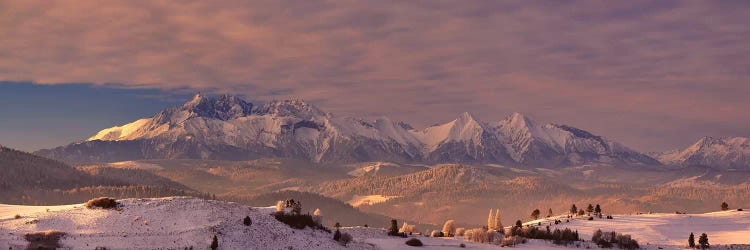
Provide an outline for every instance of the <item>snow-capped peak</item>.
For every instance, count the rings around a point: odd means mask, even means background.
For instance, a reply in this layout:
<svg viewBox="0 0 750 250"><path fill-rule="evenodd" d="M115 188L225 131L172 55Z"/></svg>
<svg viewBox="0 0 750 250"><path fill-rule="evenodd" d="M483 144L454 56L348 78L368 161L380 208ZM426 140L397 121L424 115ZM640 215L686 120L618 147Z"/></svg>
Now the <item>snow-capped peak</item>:
<svg viewBox="0 0 750 250"><path fill-rule="evenodd" d="M480 143L484 129L480 122L473 118L473 116L467 112L464 112L452 121L441 125L432 126L420 131L414 131L413 134L423 143L424 147L427 151L431 151L441 144L447 142L455 141L456 142L469 142Z"/></svg>
<svg viewBox="0 0 750 250"><path fill-rule="evenodd" d="M672 165L697 165L710 166L720 168L732 168L745 169L750 168L750 138L744 137L736 137L718 138L707 136L700 139L695 143L683 150L679 151L671 151L660 154L659 159L662 163Z"/></svg>
<svg viewBox="0 0 750 250"><path fill-rule="evenodd" d="M507 123L508 125L517 128L532 128L535 124L535 122L530 118L522 113L514 112L512 115L507 118L506 117Z"/></svg>

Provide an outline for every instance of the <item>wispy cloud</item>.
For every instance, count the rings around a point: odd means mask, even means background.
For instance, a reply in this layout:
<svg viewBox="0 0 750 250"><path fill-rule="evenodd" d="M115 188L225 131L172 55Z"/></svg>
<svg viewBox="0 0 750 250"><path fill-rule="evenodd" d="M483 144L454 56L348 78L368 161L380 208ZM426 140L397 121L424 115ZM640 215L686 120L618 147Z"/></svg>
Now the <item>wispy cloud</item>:
<svg viewBox="0 0 750 250"><path fill-rule="evenodd" d="M245 94L259 100L299 97L315 102L329 111L350 114L387 115L421 125L444 121L467 109L483 118L495 120L512 111L530 112L540 119L574 124L606 135L640 149L660 149L688 143L703 133L749 135L750 115L750 45L750 5L745 1L632 1L615 2L579 1L256 1L224 0L218 1L7 1L0 2L0 81L30 81L42 84L86 83L115 85L128 88L196 89Z"/></svg>

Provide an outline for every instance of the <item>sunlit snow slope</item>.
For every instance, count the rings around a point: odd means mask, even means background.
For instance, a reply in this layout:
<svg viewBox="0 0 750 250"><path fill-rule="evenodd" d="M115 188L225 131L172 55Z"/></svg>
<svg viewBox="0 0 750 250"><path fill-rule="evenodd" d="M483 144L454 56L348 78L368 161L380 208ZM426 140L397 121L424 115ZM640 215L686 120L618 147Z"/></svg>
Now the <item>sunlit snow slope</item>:
<svg viewBox="0 0 750 250"><path fill-rule="evenodd" d="M24 233L54 230L65 232L68 236L61 241L62 245L74 249L92 249L96 247L105 247L109 249L180 249L192 247L196 249L207 249L214 235L218 236L220 249L345 249L333 240L331 234L318 230L294 230L271 217L272 208L250 208L234 203L202 200L193 198L175 197L156 199L134 199L118 200L123 206L117 210L87 209L81 204L75 205L44 207L0 205L0 249L23 249L27 243L22 237ZM368 244L352 243L348 249L373 249ZM249 216L253 222L251 226L246 226L241 222L245 216ZM21 215L20 219L14 219L15 215Z"/></svg>

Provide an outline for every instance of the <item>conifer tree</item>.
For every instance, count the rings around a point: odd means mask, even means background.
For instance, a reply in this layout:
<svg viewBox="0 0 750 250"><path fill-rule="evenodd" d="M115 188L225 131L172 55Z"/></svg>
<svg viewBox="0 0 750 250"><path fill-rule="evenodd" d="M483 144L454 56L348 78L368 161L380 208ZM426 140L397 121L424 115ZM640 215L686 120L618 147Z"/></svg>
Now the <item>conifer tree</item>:
<svg viewBox="0 0 750 250"><path fill-rule="evenodd" d="M539 209L535 209L535 211L534 209L530 216L533 220L537 220L538 219L540 215L540 211Z"/></svg>
<svg viewBox="0 0 750 250"><path fill-rule="evenodd" d="M553 212L551 208L549 208L548 213L546 217L548 217L548 218L553 216Z"/></svg>
<svg viewBox="0 0 750 250"><path fill-rule="evenodd" d="M706 249L710 247L709 240L708 242L708 237L706 233L703 233L699 238L698 242L700 246L701 249Z"/></svg>
<svg viewBox="0 0 750 250"><path fill-rule="evenodd" d="M494 219L494 230L502 230L503 228L502 222L501 221L501 217L499 209L497 209L496 212Z"/></svg>
<svg viewBox="0 0 750 250"><path fill-rule="evenodd" d="M210 247L212 250L216 250L218 247L218 239L216 235L215 235L212 240L212 242L210 246Z"/></svg>
<svg viewBox="0 0 750 250"><path fill-rule="evenodd" d="M576 214L578 211L578 209L575 204L573 204L570 209L571 210L569 210L571 214Z"/></svg>
<svg viewBox="0 0 750 250"><path fill-rule="evenodd" d="M688 239L688 246L691 248L695 248L696 244L695 243L694 234L691 232Z"/></svg>
<svg viewBox="0 0 750 250"><path fill-rule="evenodd" d="M341 237L341 233L340 233L339 229L336 229L335 234L334 232L333 240L338 241L339 241Z"/></svg>
<svg viewBox="0 0 750 250"><path fill-rule="evenodd" d="M593 208L592 204L588 204L587 209L586 207L586 212L587 212L589 216L594 212L594 206Z"/></svg>
<svg viewBox="0 0 750 250"><path fill-rule="evenodd" d="M391 220L391 224L388 231L388 235L394 236L392 235L397 235L399 234L399 230L397 220L393 219Z"/></svg>
<svg viewBox="0 0 750 250"><path fill-rule="evenodd" d="M490 209L490 210L487 221L487 225L488 229L494 229L496 225L494 224L495 220L494 216L493 215L493 209Z"/></svg>
<svg viewBox="0 0 750 250"><path fill-rule="evenodd" d="M595 209L594 208L595 214L596 214L601 217L602 213L602 210L599 204L596 204Z"/></svg>
<svg viewBox="0 0 750 250"><path fill-rule="evenodd" d="M725 211L729 210L729 206L726 202L722 202L721 206L721 210L724 211Z"/></svg>

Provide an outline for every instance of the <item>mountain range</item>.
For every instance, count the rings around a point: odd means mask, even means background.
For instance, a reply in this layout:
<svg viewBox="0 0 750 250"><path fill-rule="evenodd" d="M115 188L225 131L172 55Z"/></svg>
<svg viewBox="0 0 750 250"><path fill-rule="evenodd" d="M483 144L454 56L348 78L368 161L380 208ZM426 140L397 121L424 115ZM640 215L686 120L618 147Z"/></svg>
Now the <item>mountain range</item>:
<svg viewBox="0 0 750 250"><path fill-rule="evenodd" d="M228 95L209 97L198 94L184 105L168 108L151 117L140 119L127 124L102 130L84 141L51 149L37 151L36 154L74 164L149 159L201 159L246 160L267 157L295 158L317 163L344 163L374 161L433 164L440 163L490 163L520 166L553 167L589 164L605 164L623 166L693 165L698 164L725 168L749 165L748 138L704 139L686 150L672 153L645 154L603 137L572 126L550 123L539 123L520 113L515 113L500 121L488 122L480 121L468 113L460 114L455 120L421 129L415 129L406 123L394 121L385 117L370 121L353 117L342 117L329 113L301 100L272 101L263 105L255 105L236 96ZM714 146L695 146L709 144Z"/></svg>

